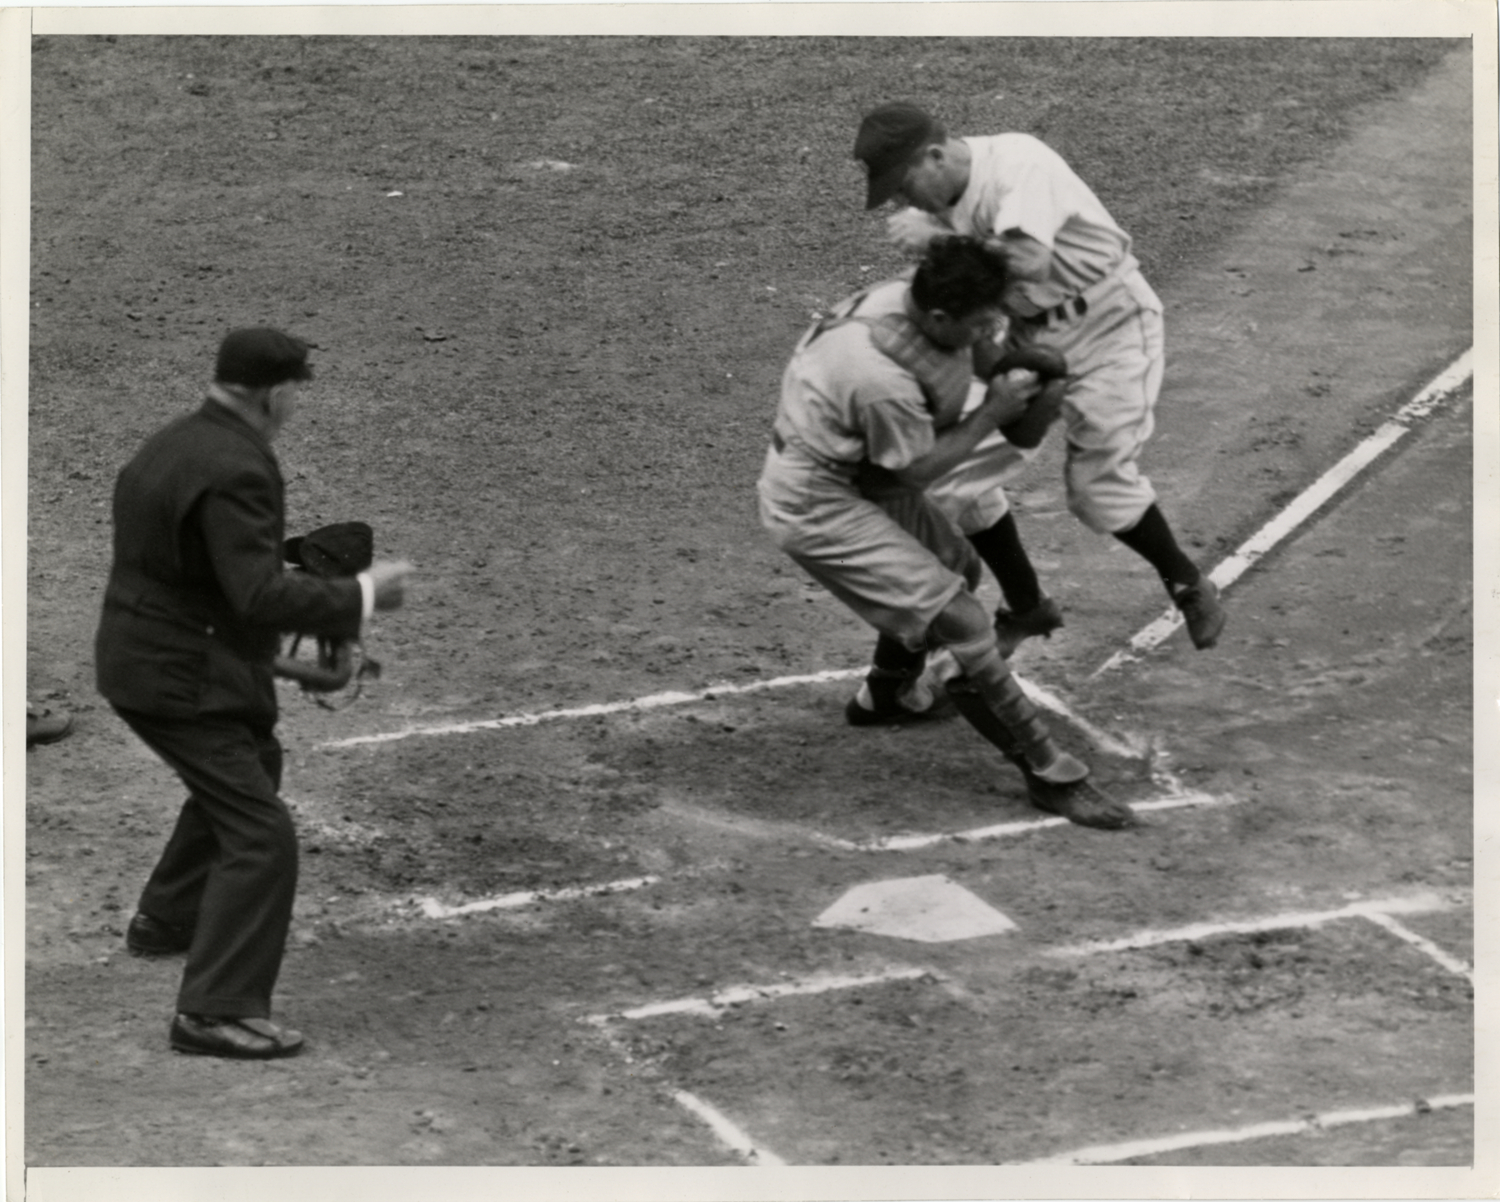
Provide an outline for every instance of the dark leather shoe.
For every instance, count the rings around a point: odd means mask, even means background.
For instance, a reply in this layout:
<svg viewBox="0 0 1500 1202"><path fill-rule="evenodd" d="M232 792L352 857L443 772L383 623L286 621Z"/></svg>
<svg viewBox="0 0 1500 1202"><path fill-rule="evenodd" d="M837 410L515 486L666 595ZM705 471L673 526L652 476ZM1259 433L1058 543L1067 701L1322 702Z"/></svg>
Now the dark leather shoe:
<svg viewBox="0 0 1500 1202"><path fill-rule="evenodd" d="M281 1028L265 1019L206 1016L179 1013L174 1018L170 1032L170 1042L173 1049L185 1053L244 1059L269 1059L296 1055L302 1049L303 1037L298 1032Z"/></svg>
<svg viewBox="0 0 1500 1202"><path fill-rule="evenodd" d="M70 714L57 713L46 707L27 707L27 747L53 743L65 738L73 731L74 719Z"/></svg>
<svg viewBox="0 0 1500 1202"><path fill-rule="evenodd" d="M168 924L138 911L130 922L125 936L127 951L132 955L144 957L168 956L185 952L189 949L194 934L191 928Z"/></svg>
<svg viewBox="0 0 1500 1202"><path fill-rule="evenodd" d="M1219 598L1219 590L1212 580L1204 575L1195 585L1177 590L1173 595L1175 605L1183 614L1190 638L1196 649L1208 649L1215 646L1226 623L1226 615Z"/></svg>
<svg viewBox="0 0 1500 1202"><path fill-rule="evenodd" d="M1106 830L1121 830L1140 825L1139 820L1130 807L1110 797L1086 779L1063 784L1054 784L1039 777L1024 762L1019 764L1025 777L1030 801L1039 810L1065 818L1076 825Z"/></svg>
<svg viewBox="0 0 1500 1202"><path fill-rule="evenodd" d="M1064 620L1060 606L1051 597L1043 596L1035 607L1021 614L1016 614L1002 607L996 611L994 626L1001 655L1009 660L1025 639L1035 637L1051 638L1052 633L1064 626Z"/></svg>

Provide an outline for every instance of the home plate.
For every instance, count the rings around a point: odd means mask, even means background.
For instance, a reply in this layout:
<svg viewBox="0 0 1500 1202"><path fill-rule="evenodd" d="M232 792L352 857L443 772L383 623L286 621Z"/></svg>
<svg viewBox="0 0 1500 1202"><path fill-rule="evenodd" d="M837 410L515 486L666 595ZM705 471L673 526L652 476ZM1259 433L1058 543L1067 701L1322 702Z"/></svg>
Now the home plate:
<svg viewBox="0 0 1500 1202"><path fill-rule="evenodd" d="M940 874L877 882L853 887L814 921L814 926L847 928L891 937L926 942L947 942L1007 932L1016 928L1016 924L966 889Z"/></svg>

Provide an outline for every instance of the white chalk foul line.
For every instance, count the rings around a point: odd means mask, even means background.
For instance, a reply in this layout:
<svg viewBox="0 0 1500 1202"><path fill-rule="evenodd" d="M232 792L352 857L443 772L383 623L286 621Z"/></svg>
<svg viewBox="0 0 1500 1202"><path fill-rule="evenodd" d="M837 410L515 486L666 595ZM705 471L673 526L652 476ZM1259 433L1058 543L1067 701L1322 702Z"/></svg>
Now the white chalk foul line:
<svg viewBox="0 0 1500 1202"><path fill-rule="evenodd" d="M704 1122L725 1145L738 1154L749 1164L759 1167L771 1167L784 1166L787 1162L757 1143L719 1111L701 1099L683 1089L673 1092L674 1101Z"/></svg>
<svg viewBox="0 0 1500 1202"><path fill-rule="evenodd" d="M1447 970L1473 983L1473 971L1470 965L1448 953L1436 944L1398 922L1387 913L1375 911L1367 911L1360 915L1421 951Z"/></svg>
<svg viewBox="0 0 1500 1202"><path fill-rule="evenodd" d="M1470 1093L1434 1096L1412 1102L1357 1110L1331 1111L1305 1118L1261 1123L1233 1129L1208 1130L1109 1145L1089 1146L1047 1158L1023 1162L1013 1162L1007 1167L1030 1167L1105 1164L1209 1146L1250 1141L1279 1136L1301 1135L1346 1125L1409 1117L1434 1111L1475 1105L1474 1095Z"/></svg>
<svg viewBox="0 0 1500 1202"><path fill-rule="evenodd" d="M1195 924L1170 930L1143 931L1117 939L1091 942L1048 949L1046 954L1061 957L1077 957L1149 947L1168 943L1204 940L1230 935L1275 930L1306 928L1354 917L1370 918L1395 913L1428 913L1449 909L1453 904L1433 894L1423 894L1414 896L1363 901L1333 910L1310 912L1294 912L1249 919Z"/></svg>
<svg viewBox="0 0 1500 1202"><path fill-rule="evenodd" d="M844 850L877 852L917 850L949 842L974 842L1022 835L1053 827L1071 825L1067 819L1058 816L1015 821L950 833L896 835L868 841L845 840L834 836L814 835L816 842ZM1137 812L1235 804L1238 799L1199 793L1183 793L1132 804L1130 808Z"/></svg>
<svg viewBox="0 0 1500 1202"><path fill-rule="evenodd" d="M1208 575L1222 589L1227 587L1349 484L1360 472L1410 431L1414 422L1426 417L1455 394L1473 373L1472 349L1463 354L1382 425L1227 558L1220 562ZM1170 609L1135 635L1126 649L1112 655L1090 678L1137 658L1140 653L1160 644L1182 624L1182 616L1176 609Z"/></svg>
<svg viewBox="0 0 1500 1202"><path fill-rule="evenodd" d="M881 985L903 980L941 979L933 969L897 966L875 973L860 975L816 975L796 980L760 985L742 985L727 987L706 997L691 996L643 1005L615 1013L590 1016L586 1021L597 1026L620 1020L632 1021L672 1014L716 1015L730 1006Z"/></svg>
<svg viewBox="0 0 1500 1202"><path fill-rule="evenodd" d="M357 736L315 744L314 749L331 749L396 741L417 737L472 733L479 731L531 726L551 721L604 716L625 712L644 711L711 700L724 696L754 693L773 689L863 677L868 667L827 671L813 674L781 677L739 684L720 684L693 692L667 692L616 702L506 716L499 718L432 726L414 726L397 731Z"/></svg>
<svg viewBox="0 0 1500 1202"><path fill-rule="evenodd" d="M417 904L425 916L432 918L444 918L508 908L515 908L546 901L562 901L639 889L658 883L660 878L654 875L591 885L567 887L550 890L516 892L454 905L447 905L433 898L418 899Z"/></svg>
<svg viewBox="0 0 1500 1202"><path fill-rule="evenodd" d="M552 721L607 716L620 713L648 711L783 688L861 678L868 672L867 667L831 670L810 674L786 676L738 684L722 684L691 692L672 691L625 700L456 723L410 727L397 731L354 736L312 745L316 751L399 741L411 738L474 733L481 731L528 727ZM1016 680L1036 703L1067 718L1102 749L1128 758L1143 754L1135 741L1123 742L1094 727L1053 694L1016 673Z"/></svg>

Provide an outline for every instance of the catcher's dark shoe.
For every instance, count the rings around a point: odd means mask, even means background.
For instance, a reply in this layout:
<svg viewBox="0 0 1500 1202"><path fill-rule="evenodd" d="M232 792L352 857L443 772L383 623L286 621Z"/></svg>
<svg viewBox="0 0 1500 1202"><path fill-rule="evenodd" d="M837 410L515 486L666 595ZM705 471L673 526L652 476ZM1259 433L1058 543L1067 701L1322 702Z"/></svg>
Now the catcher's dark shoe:
<svg viewBox="0 0 1500 1202"><path fill-rule="evenodd" d="M65 739L72 731L75 721L71 715L64 713L57 713L45 706L28 706L26 731L27 735L27 747L52 743Z"/></svg>
<svg viewBox="0 0 1500 1202"><path fill-rule="evenodd" d="M1174 603L1182 613L1192 642L1197 649L1208 649L1215 646L1226 622L1226 614L1219 600L1218 587L1205 574L1196 584L1175 590L1173 594Z"/></svg>
<svg viewBox="0 0 1500 1202"><path fill-rule="evenodd" d="M1138 819L1129 807L1109 797L1086 779L1066 784L1054 784L1046 781L1024 767L1030 801L1037 809L1065 818L1075 824L1096 829L1117 830L1138 825Z"/></svg>
<svg viewBox="0 0 1500 1202"><path fill-rule="evenodd" d="M153 957L168 956L185 952L189 949L194 934L191 928L169 924L138 911L131 920L126 931L126 945L128 953L141 957Z"/></svg>
<svg viewBox="0 0 1500 1202"><path fill-rule="evenodd" d="M171 1048L179 1052L239 1059L271 1059L296 1055L302 1048L303 1038L300 1033L279 1027L266 1019L193 1015L179 1012L174 1018L170 1031Z"/></svg>
<svg viewBox="0 0 1500 1202"><path fill-rule="evenodd" d="M852 726L902 725L949 718L955 714L955 709L945 695L934 694L931 690L923 687L920 678L897 695L883 699L876 696L866 682L845 706L846 721Z"/></svg>
<svg viewBox="0 0 1500 1202"><path fill-rule="evenodd" d="M1053 632L1064 625L1061 609L1052 598L1044 596L1034 608L1018 615L1002 607L995 612L995 630L1001 655L1008 660L1026 638L1039 636L1049 638Z"/></svg>

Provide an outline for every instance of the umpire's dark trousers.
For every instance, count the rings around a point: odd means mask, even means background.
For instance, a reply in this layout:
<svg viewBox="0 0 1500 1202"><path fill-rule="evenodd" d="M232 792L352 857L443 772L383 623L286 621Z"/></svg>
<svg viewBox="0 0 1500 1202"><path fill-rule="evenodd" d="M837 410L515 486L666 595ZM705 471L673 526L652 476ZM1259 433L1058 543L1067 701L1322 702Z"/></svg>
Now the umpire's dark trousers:
<svg viewBox="0 0 1500 1202"><path fill-rule="evenodd" d="M181 777L189 793L168 843L141 896L139 910L163 922L192 929L193 937L177 1001L178 1012L204 1015L267 1018L291 919L298 872L298 849L291 815L278 795L283 755L271 725L224 719L170 719L117 709L121 719Z"/></svg>

